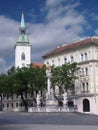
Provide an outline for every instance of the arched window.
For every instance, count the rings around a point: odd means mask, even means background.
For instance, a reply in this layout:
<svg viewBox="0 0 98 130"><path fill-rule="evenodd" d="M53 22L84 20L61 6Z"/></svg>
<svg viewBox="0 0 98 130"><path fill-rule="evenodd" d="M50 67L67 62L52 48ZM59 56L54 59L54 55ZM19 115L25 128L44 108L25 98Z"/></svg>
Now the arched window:
<svg viewBox="0 0 98 130"><path fill-rule="evenodd" d="M21 56L21 60L25 60L25 53L23 52Z"/></svg>
<svg viewBox="0 0 98 130"><path fill-rule="evenodd" d="M88 99L84 99L83 102L83 112L90 112L90 103Z"/></svg>

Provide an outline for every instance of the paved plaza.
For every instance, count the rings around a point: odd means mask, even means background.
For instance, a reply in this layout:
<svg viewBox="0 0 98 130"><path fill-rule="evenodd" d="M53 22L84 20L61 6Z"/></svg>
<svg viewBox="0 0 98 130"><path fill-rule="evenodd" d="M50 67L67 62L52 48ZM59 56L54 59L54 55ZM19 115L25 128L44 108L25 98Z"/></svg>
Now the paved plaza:
<svg viewBox="0 0 98 130"><path fill-rule="evenodd" d="M98 116L94 115L83 114L77 113L33 113L15 112L16 113L11 112L7 113L5 112L1 112L0 115L0 130L98 130Z"/></svg>
<svg viewBox="0 0 98 130"><path fill-rule="evenodd" d="M98 130L98 126L88 126L78 125L80 126L76 125L33 125L29 124L31 125L24 124L22 125L10 125L0 126L0 130Z"/></svg>

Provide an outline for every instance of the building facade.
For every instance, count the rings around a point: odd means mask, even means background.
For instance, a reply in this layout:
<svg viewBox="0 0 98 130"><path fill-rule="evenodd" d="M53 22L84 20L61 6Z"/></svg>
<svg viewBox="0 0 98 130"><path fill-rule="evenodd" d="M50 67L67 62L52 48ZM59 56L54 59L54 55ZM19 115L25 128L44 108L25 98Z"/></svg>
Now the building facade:
<svg viewBox="0 0 98 130"><path fill-rule="evenodd" d="M71 44L64 44L59 46L55 49L43 56L44 60L44 62L47 66L47 64L51 66L60 66L69 62L70 63L77 62L80 69L78 73L78 79L75 80L75 93L73 94L67 94L67 98L68 100L69 98L70 102L67 100L68 103L72 105L77 107L77 111L80 112L85 113L89 113L98 114L98 77L98 37L93 37L78 41L77 41ZM58 91L58 88L56 88L56 91Z"/></svg>

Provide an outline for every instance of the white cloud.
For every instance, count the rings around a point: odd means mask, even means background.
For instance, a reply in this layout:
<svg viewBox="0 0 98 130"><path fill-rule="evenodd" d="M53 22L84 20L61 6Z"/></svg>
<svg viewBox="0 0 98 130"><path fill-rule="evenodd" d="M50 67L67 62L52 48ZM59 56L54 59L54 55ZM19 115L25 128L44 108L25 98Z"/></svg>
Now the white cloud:
<svg viewBox="0 0 98 130"><path fill-rule="evenodd" d="M50 8L53 7L57 6L58 5L65 0L46 0L46 7Z"/></svg>
<svg viewBox="0 0 98 130"><path fill-rule="evenodd" d="M90 15L92 19L92 20L97 21L98 21L98 15L94 13L91 13Z"/></svg>
<svg viewBox="0 0 98 130"><path fill-rule="evenodd" d="M0 60L1 64L0 65L0 72L5 72L6 70L6 66L7 68L9 64L12 64L7 62L11 62L12 57L13 59L14 53L14 47L16 43L16 39L18 31L18 23L15 21L6 17L2 16L0 16L0 26L1 24L0 29L0 58L1 56Z"/></svg>
<svg viewBox="0 0 98 130"><path fill-rule="evenodd" d="M44 19L46 21L42 23L28 23L27 26L27 34L30 36L28 36L32 45L32 62L41 61L41 57L46 53L58 45L66 42L72 42L72 41L80 38L80 34L84 33L83 32L83 26L87 24L84 16L77 11L76 9L79 5L80 4L79 2L75 2L72 0L70 2L67 0L46 0L46 4L43 10L46 12L46 15ZM14 63L14 46L16 43L17 38L17 34L19 34L19 23L9 18L3 17L5 16L0 16L0 25L2 25L0 28L0 55L3 60L4 58L4 66L6 66L6 69ZM9 65L6 63L10 62ZM65 2L66 2L66 4L62 3Z"/></svg>
<svg viewBox="0 0 98 130"><path fill-rule="evenodd" d="M14 41L15 43L15 37L17 33L17 30L18 26L16 25L18 25L16 21L15 23L15 21L10 19L3 16L0 16L0 26L1 24L0 29L0 41L2 41L1 45L2 43L2 46L0 46L0 49L4 49L9 48L15 44Z"/></svg>
<svg viewBox="0 0 98 130"><path fill-rule="evenodd" d="M98 35L98 29L96 29L95 32L96 35Z"/></svg>
<svg viewBox="0 0 98 130"><path fill-rule="evenodd" d="M45 19L46 19L46 23L42 23L38 24L29 25L30 30L29 31L30 37L30 41L32 41L32 46L34 52L35 49L36 50L36 54L45 54L46 50L49 51L55 47L56 45L61 44L67 42L72 42L72 41L80 38L80 34L82 34L84 30L83 31L83 26L86 25L87 25L87 23L84 16L78 12L76 11L76 7L78 7L80 3L72 1L67 3L67 1L66 0L66 5L62 5L62 2L64 2L64 0L47 0L46 5L43 10L45 10L47 13ZM32 51L32 61L34 57L33 57L34 55ZM36 55L34 56L36 57L38 56ZM30 33L31 32L33 33ZM49 49L46 49L47 48ZM40 53L41 52L43 53Z"/></svg>

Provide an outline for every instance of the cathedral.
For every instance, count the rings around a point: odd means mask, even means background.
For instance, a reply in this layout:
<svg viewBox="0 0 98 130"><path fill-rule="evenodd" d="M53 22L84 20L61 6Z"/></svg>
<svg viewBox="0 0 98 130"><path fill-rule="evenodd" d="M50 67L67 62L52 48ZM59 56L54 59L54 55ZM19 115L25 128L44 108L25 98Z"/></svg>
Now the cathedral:
<svg viewBox="0 0 98 130"><path fill-rule="evenodd" d="M70 44L65 44L57 46L55 49L49 52L43 56L45 66L56 66L54 67L60 66L64 64L76 62L80 68L80 70L78 74L78 79L75 80L74 87L75 85L75 90L74 94L70 93L66 93L62 95L62 106L59 105L58 100L54 97L52 87L51 89L51 84L50 80L51 74L50 76L51 71L49 68L46 73L47 75L47 83L46 102L46 106L42 107L39 107L40 101L40 95L37 95L37 102L38 106L34 107L31 107L27 110L30 112L77 112L93 114L98 114L98 64L98 37L90 37L88 38L76 41ZM15 46L15 68L20 67L18 68L25 67L23 66L28 67L31 63L31 45L28 38L26 34L26 29L24 17L24 13L22 13L21 18L20 30L20 34ZM21 104L21 99L15 95L13 96L15 97L3 97L3 102L4 106L3 107L3 111L21 111L24 109L18 104ZM59 90L58 86L55 86L55 95L58 96ZM31 101L32 103L32 98L29 94L28 97ZM37 64L41 66L44 64ZM33 64L33 65L37 66L34 64Z"/></svg>
<svg viewBox="0 0 98 130"><path fill-rule="evenodd" d="M28 38L26 34L26 28L24 19L24 15L22 12L21 20L20 31L20 35L15 46L15 68L19 67L19 68L30 65L31 63L31 45Z"/></svg>
<svg viewBox="0 0 98 130"><path fill-rule="evenodd" d="M31 45L28 38L26 34L26 29L24 17L24 13L22 11L21 17L21 21L19 30L20 32L20 34L15 46L15 68L29 67L29 66L31 63ZM15 95L9 96L4 96L3 94L3 111L23 111L24 109L25 108L20 105L22 104L21 97L14 94ZM32 96L28 94L27 97L24 98L29 98L27 99L31 100L31 104L32 102Z"/></svg>

